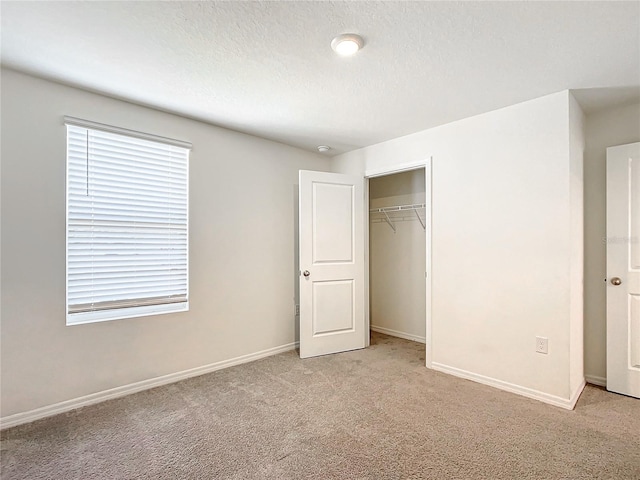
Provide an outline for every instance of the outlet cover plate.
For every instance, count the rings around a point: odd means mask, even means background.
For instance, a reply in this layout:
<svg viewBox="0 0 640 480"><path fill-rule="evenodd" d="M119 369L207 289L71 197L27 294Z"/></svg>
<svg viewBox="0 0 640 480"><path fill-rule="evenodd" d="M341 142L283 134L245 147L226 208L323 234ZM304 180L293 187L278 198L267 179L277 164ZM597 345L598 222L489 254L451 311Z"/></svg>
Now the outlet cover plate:
<svg viewBox="0 0 640 480"><path fill-rule="evenodd" d="M538 337L537 335L536 340L536 352L539 353L544 354L548 354L548 338L544 337Z"/></svg>

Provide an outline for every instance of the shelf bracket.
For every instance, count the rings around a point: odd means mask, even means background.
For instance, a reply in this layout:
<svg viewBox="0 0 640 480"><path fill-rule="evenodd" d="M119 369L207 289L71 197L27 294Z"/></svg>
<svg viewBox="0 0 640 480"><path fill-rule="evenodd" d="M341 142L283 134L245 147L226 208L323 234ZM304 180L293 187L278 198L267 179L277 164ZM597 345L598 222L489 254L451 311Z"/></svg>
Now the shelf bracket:
<svg viewBox="0 0 640 480"><path fill-rule="evenodd" d="M384 210L382 210L382 214L383 212L386 220L386 221L395 233L396 232L396 228L395 227L391 221L386 211Z"/></svg>
<svg viewBox="0 0 640 480"><path fill-rule="evenodd" d="M425 231L426 231L426 226L419 214L416 207L416 210L415 208L414 211L420 223Z"/></svg>

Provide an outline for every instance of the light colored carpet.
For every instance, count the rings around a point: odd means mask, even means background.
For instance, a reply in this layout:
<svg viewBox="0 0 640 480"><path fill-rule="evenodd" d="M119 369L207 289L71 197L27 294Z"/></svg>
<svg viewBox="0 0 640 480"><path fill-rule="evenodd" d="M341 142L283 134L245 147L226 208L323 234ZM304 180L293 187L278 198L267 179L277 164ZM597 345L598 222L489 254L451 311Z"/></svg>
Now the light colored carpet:
<svg viewBox="0 0 640 480"><path fill-rule="evenodd" d="M2 434L2 479L413 479L640 479L640 401L587 386L574 412L565 410L424 368L424 345L373 333L371 348L301 361L294 351L9 429Z"/></svg>

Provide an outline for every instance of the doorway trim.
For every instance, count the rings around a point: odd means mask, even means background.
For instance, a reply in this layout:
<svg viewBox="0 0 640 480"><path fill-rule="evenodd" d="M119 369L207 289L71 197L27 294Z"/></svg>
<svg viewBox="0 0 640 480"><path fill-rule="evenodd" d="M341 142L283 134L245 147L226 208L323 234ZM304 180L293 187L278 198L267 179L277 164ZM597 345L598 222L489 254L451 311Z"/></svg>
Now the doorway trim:
<svg viewBox="0 0 640 480"><path fill-rule="evenodd" d="M370 243L369 220L369 179L424 168L425 172L425 223L426 229L425 240L426 256L425 260L426 282L425 299L426 303L425 356L425 366L432 369L432 283L433 279L432 254L432 156L424 160L367 170L364 175L365 181L365 204L366 219L364 232L365 250L365 280L366 284L365 293L365 347L369 347L370 341L370 254L369 249Z"/></svg>

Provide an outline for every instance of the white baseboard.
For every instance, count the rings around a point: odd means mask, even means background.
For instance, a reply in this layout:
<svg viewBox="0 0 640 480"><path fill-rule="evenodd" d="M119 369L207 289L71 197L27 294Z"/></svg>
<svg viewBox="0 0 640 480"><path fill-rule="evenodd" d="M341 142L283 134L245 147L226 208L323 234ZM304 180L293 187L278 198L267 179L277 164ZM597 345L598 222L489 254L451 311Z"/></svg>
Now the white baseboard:
<svg viewBox="0 0 640 480"><path fill-rule="evenodd" d="M606 378L604 377L595 376L591 375L585 375L585 378L587 383L603 387L606 387Z"/></svg>
<svg viewBox="0 0 640 480"><path fill-rule="evenodd" d="M5 429L86 406L168 384L209 373L219 370L292 350L299 347L297 342L276 347L230 359L142 381L114 388L27 411L0 418L0 429Z"/></svg>
<svg viewBox="0 0 640 480"><path fill-rule="evenodd" d="M584 378L581 383L572 394L570 400L570 410L573 410L583 391L586 386L587 381Z"/></svg>
<svg viewBox="0 0 640 480"><path fill-rule="evenodd" d="M416 335L411 334L390 329L382 327L376 326L371 325L369 329L375 332L382 333L387 335L401 338L417 342L424 344L427 343L425 337L421 337Z"/></svg>
<svg viewBox="0 0 640 480"><path fill-rule="evenodd" d="M584 381L570 399L563 398L518 385L496 379L434 362L432 362L432 368L435 370L473 381L540 401L569 410L573 409L585 385Z"/></svg>

